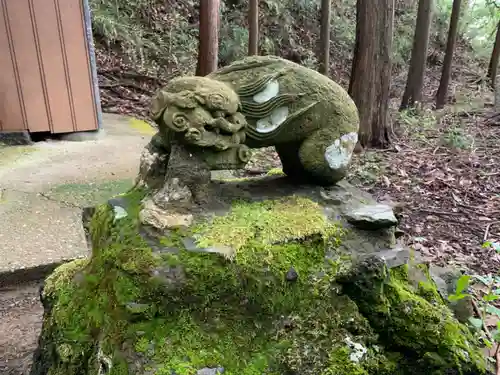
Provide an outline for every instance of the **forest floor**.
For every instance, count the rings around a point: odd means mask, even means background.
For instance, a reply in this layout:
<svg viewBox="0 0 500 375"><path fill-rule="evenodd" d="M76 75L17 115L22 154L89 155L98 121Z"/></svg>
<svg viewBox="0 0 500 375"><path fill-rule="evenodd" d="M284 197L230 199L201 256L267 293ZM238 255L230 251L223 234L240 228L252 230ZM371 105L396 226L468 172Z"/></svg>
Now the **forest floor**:
<svg viewBox="0 0 500 375"><path fill-rule="evenodd" d="M33 353L37 346L42 325L43 307L40 301L39 293L41 282L33 282L28 284L0 288L0 331L2 334L0 337L0 374L5 375L29 375L32 362Z"/></svg>
<svg viewBox="0 0 500 375"><path fill-rule="evenodd" d="M462 73L449 90L453 94L451 103L438 112L431 108L438 80L429 75L426 85L424 106L420 109L403 112L393 111L393 125L395 132L392 147L386 150L368 150L355 160L350 177L352 182L362 187L380 199L396 201L403 206L403 219L401 223L408 244L419 251L428 261L440 265L452 265L480 275L495 274L500 270L500 254L495 249L500 243L500 116L493 108L493 95L487 85L479 82L478 73L466 74ZM397 109L400 101L393 102L393 109Z"/></svg>
<svg viewBox="0 0 500 375"><path fill-rule="evenodd" d="M350 179L380 199L393 200L404 205L401 226L405 233L408 244L419 251L428 260L439 265L454 265L482 274L497 273L500 268L500 255L494 250L495 244L500 244L500 150L498 146L500 139L500 122L490 118L493 113L485 109L461 109L452 107L441 112L429 112L418 117L403 115L399 118L402 134L395 138L392 148L385 150L368 150L356 160Z"/></svg>

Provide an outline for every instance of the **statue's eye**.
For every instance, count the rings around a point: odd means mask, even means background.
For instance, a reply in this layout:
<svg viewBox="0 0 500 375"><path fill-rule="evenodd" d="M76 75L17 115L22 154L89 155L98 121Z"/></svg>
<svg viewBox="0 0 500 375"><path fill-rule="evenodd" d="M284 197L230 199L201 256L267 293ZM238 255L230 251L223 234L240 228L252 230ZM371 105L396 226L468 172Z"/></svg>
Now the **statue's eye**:
<svg viewBox="0 0 500 375"><path fill-rule="evenodd" d="M213 93L208 96L208 100L214 108L221 108L225 106L227 102L227 99L222 95L218 93Z"/></svg>

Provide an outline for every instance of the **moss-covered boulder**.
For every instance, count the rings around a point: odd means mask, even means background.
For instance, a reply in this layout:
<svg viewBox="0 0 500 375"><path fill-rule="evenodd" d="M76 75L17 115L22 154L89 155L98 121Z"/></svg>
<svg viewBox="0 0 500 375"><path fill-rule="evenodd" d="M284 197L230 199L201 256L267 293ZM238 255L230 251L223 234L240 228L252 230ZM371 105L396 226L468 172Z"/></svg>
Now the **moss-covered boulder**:
<svg viewBox="0 0 500 375"><path fill-rule="evenodd" d="M144 152L136 185L130 191L84 213L84 224L92 251L91 257L60 266L47 279L41 294L45 310L43 326L30 375L297 375L488 374L487 365L475 336L454 318L435 286L426 267L416 264L414 256L394 239L396 219L390 207L380 205L369 196L343 181L332 187L297 185L277 173L261 178L247 180L213 181L204 193L203 205L189 206L190 193L176 176L165 179L167 158L153 139ZM175 199L175 207L163 205Z"/></svg>
<svg viewBox="0 0 500 375"><path fill-rule="evenodd" d="M346 184L329 189L291 186L278 176L257 181L221 182L220 186L247 192L245 200L232 201L228 209L195 215L190 225L163 232L140 221L140 212L148 196L148 190L136 188L96 208L89 226L92 248L92 257L60 266L46 281L42 294L45 308L44 324L31 375L215 374L221 373L233 375L288 374L358 375L365 374L486 374L486 365L473 335L454 318L441 299L422 266L416 267L405 257L402 265L389 269L383 255L398 250L391 237L391 229L368 232L351 226L343 219L342 211L350 188L351 202L363 195ZM358 247L357 257L349 256L356 243ZM421 273L419 278L411 277L413 267Z"/></svg>

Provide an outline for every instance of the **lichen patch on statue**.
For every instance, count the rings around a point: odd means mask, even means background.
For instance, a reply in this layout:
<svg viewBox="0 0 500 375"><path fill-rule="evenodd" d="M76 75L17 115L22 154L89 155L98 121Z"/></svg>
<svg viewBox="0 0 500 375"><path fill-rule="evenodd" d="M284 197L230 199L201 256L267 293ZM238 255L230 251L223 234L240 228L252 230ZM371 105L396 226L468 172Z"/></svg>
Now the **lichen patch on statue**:
<svg viewBox="0 0 500 375"><path fill-rule="evenodd" d="M205 77L181 77L170 81L157 95L153 101L152 114L159 127L166 144L175 140L200 151L212 170L242 168L249 158L248 148L275 146L283 165L283 170L288 176L319 184L330 185L344 178L357 138L359 127L358 110L346 91L333 81L317 72L294 63L274 56L252 56L235 62Z"/></svg>
<svg viewBox="0 0 500 375"><path fill-rule="evenodd" d="M267 133L271 132L275 130L282 124L286 121L288 114L288 107L284 106L273 109L269 115L256 121L256 131L260 133Z"/></svg>
<svg viewBox="0 0 500 375"><path fill-rule="evenodd" d="M325 154L325 158L329 164L330 168L334 169L347 168L349 164L355 147L358 139L358 133L352 132L347 134L343 135L332 144L326 148Z"/></svg>
<svg viewBox="0 0 500 375"><path fill-rule="evenodd" d="M279 94L279 82L275 79L273 79L268 82L263 90L257 93L253 96L253 100L257 103L262 103L266 102L275 97Z"/></svg>

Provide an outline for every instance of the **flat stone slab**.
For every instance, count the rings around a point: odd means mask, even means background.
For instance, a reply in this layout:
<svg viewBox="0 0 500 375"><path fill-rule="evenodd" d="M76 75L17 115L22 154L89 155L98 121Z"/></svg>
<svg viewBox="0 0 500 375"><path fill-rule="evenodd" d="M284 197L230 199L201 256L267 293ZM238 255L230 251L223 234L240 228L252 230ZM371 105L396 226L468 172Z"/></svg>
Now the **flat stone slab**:
<svg viewBox="0 0 500 375"><path fill-rule="evenodd" d="M368 230L373 229L389 228L399 224L391 206L384 204L375 203L377 204L369 204L356 207L350 207L344 210L344 215L349 222L361 228L368 229Z"/></svg>
<svg viewBox="0 0 500 375"><path fill-rule="evenodd" d="M43 195L53 200L63 202L69 205L81 207L91 206L96 204L105 202L109 199L130 189L134 183L134 179L130 177L129 178L107 181L97 181L81 183L70 183L62 184L53 188Z"/></svg>
<svg viewBox="0 0 500 375"><path fill-rule="evenodd" d="M1 224L0 229L0 273L10 273L17 270L24 270L74 259L80 257L86 256L88 252L81 222L81 210L76 207L64 207L58 202L53 201L36 194L26 193L4 190L0 207Z"/></svg>

